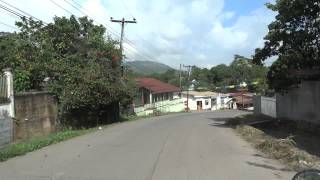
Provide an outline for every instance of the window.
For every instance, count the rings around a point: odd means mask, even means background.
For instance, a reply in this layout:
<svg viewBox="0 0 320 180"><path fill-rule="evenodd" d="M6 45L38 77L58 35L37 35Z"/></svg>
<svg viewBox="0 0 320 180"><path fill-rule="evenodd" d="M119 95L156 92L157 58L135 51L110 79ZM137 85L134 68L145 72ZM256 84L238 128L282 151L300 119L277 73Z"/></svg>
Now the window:
<svg viewBox="0 0 320 180"><path fill-rule="evenodd" d="M205 105L209 105L209 100L205 100Z"/></svg>

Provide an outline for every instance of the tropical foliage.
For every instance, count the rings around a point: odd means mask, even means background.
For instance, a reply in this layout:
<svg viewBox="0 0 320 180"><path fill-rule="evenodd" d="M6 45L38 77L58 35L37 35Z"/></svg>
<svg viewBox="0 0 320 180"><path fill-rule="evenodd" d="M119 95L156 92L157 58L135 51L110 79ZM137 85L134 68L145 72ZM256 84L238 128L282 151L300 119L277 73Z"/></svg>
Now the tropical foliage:
<svg viewBox="0 0 320 180"><path fill-rule="evenodd" d="M133 88L129 87L128 79L122 78L121 73L121 53L117 47L119 43L106 36L106 29L101 25L95 25L92 20L86 17L78 18L71 16L70 18L62 17L55 17L53 22L49 24L43 24L42 22L24 18L15 24L20 28L21 32L11 34L7 34L0 37L1 59L0 68L11 67L14 72L14 85L16 91L20 91L41 90L46 89L56 95L59 101L60 107L60 111L62 115L72 113L85 112L86 115L91 114L99 117L100 113L112 104L113 107L121 101L123 106L130 101ZM91 118L87 118L89 122ZM73 124L77 124L76 120Z"/></svg>
<svg viewBox="0 0 320 180"><path fill-rule="evenodd" d="M227 91L226 86L234 86L233 90L235 90L236 86L245 81L248 84L254 84L250 87L252 91L263 93L269 88L266 84L266 76L268 69L267 67L259 66L252 63L252 59L246 58L239 55L235 55L234 59L230 65L220 64L209 69L205 68L200 68L195 66L191 69L189 81L188 80L188 74L185 70L181 72L181 81L182 89L186 90L193 80L196 89L199 90ZM165 73L161 74L153 74L148 77L153 77L165 82L175 85L179 87L180 85L180 81L179 79L180 75L178 70L169 70ZM140 75L135 74L136 77Z"/></svg>
<svg viewBox="0 0 320 180"><path fill-rule="evenodd" d="M267 4L267 7L277 13L274 21L269 26L269 31L265 38L264 48L255 50L254 62L261 65L268 58L274 56L278 58L272 65L268 74L268 82L272 88L278 91L287 90L287 89L296 85L300 82L301 76L295 72L316 72L320 72L320 12L320 2L317 0L278 0L273 4Z"/></svg>

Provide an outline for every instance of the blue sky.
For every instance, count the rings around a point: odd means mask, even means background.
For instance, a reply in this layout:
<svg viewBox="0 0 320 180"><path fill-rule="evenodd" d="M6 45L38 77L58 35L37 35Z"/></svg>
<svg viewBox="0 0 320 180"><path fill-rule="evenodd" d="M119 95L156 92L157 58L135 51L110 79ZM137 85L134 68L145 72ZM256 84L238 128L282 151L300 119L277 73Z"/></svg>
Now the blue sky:
<svg viewBox="0 0 320 180"><path fill-rule="evenodd" d="M264 4L269 0L75 0L81 5L80 9L99 23L106 25L110 35L115 39L119 39L120 25L109 21L110 17L132 19L134 16L138 22L137 24L128 24L125 28L125 34L124 51L128 61L137 60L151 60L161 62L177 68L181 64L196 65L202 67L210 67L222 63L228 64L232 61L234 54L238 54L250 57L253 53L254 49L263 45L263 38L267 32L267 26L274 18L274 13L266 8ZM70 14L56 5L58 4L77 16L84 16L81 12L69 5L66 1L73 3L72 0L29 0L26 4L24 0L17 0L13 1L5 0L11 4L49 23L54 16L70 16ZM0 12L1 22L13 26L17 18L1 10ZM13 31L15 30L0 23L0 31Z"/></svg>

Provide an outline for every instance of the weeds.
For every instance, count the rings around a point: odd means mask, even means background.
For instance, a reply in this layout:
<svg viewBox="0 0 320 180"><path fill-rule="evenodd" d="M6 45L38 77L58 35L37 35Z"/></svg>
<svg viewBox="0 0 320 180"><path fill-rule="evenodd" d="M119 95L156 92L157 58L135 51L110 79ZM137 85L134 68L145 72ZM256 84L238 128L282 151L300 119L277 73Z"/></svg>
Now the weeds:
<svg viewBox="0 0 320 180"><path fill-rule="evenodd" d="M305 151L297 147L294 139L295 137L291 135L285 138L278 138L267 135L264 131L254 127L246 125L238 125L233 127L235 127L235 131L239 134L246 140L253 144L257 149L269 156L282 162L287 165L291 168L295 170L299 170L307 168L313 168L320 169L320 158L316 156L311 155Z"/></svg>

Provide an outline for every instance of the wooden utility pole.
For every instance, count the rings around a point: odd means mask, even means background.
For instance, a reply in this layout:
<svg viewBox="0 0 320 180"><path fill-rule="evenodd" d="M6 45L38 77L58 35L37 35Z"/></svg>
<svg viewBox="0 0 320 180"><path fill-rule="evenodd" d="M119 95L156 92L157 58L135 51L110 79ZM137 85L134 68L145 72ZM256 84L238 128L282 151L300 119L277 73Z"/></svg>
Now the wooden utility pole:
<svg viewBox="0 0 320 180"><path fill-rule="evenodd" d="M125 18L120 19L122 20L116 20L112 18L114 17L111 17L111 22L121 23L121 30L120 45L120 50L123 55L123 46L124 30L124 25L127 23L137 23L136 19L134 17L132 21L128 20L125 20Z"/></svg>
<svg viewBox="0 0 320 180"><path fill-rule="evenodd" d="M186 65L188 66L183 65L183 67L188 68L188 72L187 85L187 112L189 112L189 86L190 88L189 84L190 86L189 80L190 82L190 76L191 68L194 66Z"/></svg>

